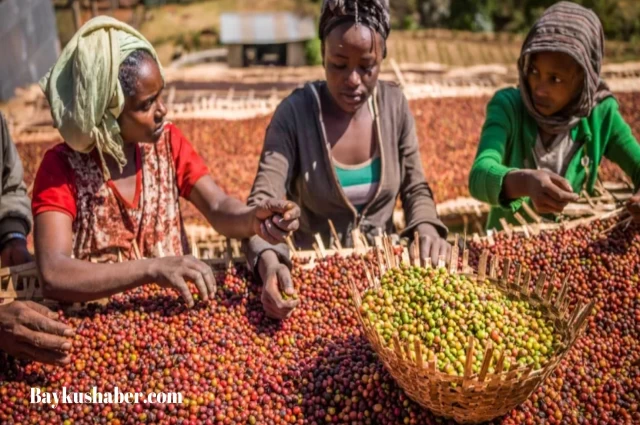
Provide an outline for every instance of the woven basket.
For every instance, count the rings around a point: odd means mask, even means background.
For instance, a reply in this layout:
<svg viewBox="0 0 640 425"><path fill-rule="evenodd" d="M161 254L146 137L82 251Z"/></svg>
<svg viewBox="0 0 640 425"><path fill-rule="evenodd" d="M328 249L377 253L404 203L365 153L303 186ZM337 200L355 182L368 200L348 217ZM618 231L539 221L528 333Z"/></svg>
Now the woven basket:
<svg viewBox="0 0 640 425"><path fill-rule="evenodd" d="M543 273L538 279L533 292L529 292L530 273L521 269L518 264L515 269L515 279L509 281L510 260L505 260L501 277L497 272L499 259L494 256L488 264L488 252L482 252L477 273L472 273L468 266L468 251L463 251L461 273L475 281L493 285L508 296L527 301L533 306L539 307L544 316L552 320L561 340L552 358L539 370L533 370L531 366L503 371L504 353L500 354L494 373L488 373L495 353L490 342L486 348L483 363L479 373L472 373L472 362L474 350L474 339L470 337L466 348L467 358L463 376L449 375L436 369L435 358L425 362L423 355L423 347L419 340L403 343L395 336L389 344L379 335L368 319L361 314L362 294L353 283L351 289L358 317L368 340L389 372L410 398L437 415L453 419L461 423L478 423L488 421L506 414L525 401L554 370L573 345L582 331L593 308L593 303L577 307L569 316L566 279L556 298L552 300L553 286L543 293L546 277ZM397 267L401 261L407 262L408 255L405 249L402 259L396 255L389 242L383 240L382 249L376 248L382 273L389 268ZM452 251L450 273L458 273L458 248L456 243ZM379 281L368 271L369 289L380 289Z"/></svg>

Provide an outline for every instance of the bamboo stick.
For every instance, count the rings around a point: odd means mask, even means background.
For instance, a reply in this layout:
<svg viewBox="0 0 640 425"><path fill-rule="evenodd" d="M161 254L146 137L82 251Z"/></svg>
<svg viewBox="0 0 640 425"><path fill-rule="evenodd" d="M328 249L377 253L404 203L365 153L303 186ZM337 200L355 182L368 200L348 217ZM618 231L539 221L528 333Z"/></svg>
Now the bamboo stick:
<svg viewBox="0 0 640 425"><path fill-rule="evenodd" d="M509 285L512 289L517 290L520 288L522 276L522 264L518 263L516 266L515 273L515 277L513 285Z"/></svg>
<svg viewBox="0 0 640 425"><path fill-rule="evenodd" d="M467 354L464 371L464 378L469 379L472 373L472 368L474 356L474 343L475 339L471 334L468 339L467 350Z"/></svg>
<svg viewBox="0 0 640 425"><path fill-rule="evenodd" d="M351 231L351 237L353 242L354 248L358 253L365 251L367 247L363 243L361 237L361 233L359 229L355 229Z"/></svg>
<svg viewBox="0 0 640 425"><path fill-rule="evenodd" d="M326 250L321 235L318 233L317 232L314 236L315 241L321 254L320 258L322 258L326 257Z"/></svg>
<svg viewBox="0 0 640 425"><path fill-rule="evenodd" d="M480 373L478 379L482 383L485 379L487 374L493 358L493 354L494 350L493 346L490 341L487 346L483 360L483 364L482 364Z"/></svg>
<svg viewBox="0 0 640 425"><path fill-rule="evenodd" d="M496 255L491 258L489 270L489 275L492 279L497 277L497 266L500 260L499 256Z"/></svg>
<svg viewBox="0 0 640 425"><path fill-rule="evenodd" d="M542 223L542 217L537 214L526 202L523 202L522 205L523 210L525 211L528 216L538 224Z"/></svg>
<svg viewBox="0 0 640 425"><path fill-rule="evenodd" d="M507 258L505 258L503 264L504 264L503 268L502 273L501 283L506 286L507 282L508 282L509 274L511 266L511 259Z"/></svg>
<svg viewBox="0 0 640 425"><path fill-rule="evenodd" d="M141 252L135 239L133 239L132 242L133 248L136 258L136 260L140 260L143 258Z"/></svg>
<svg viewBox="0 0 640 425"><path fill-rule="evenodd" d="M468 273L469 271L469 251L465 248L463 252L462 265L462 272L464 273Z"/></svg>
<svg viewBox="0 0 640 425"><path fill-rule="evenodd" d="M561 288L555 303L554 305L557 310L560 311L560 309L563 303L568 290L568 282L569 276L566 276L564 280Z"/></svg>
<svg viewBox="0 0 640 425"><path fill-rule="evenodd" d="M361 241L365 248L366 249L370 248L369 242L368 241L365 235L360 232L359 235Z"/></svg>
<svg viewBox="0 0 640 425"><path fill-rule="evenodd" d="M522 228L524 232L526 238L530 238L531 234L529 226L527 221L517 212L514 213L514 218L518 221Z"/></svg>
<svg viewBox="0 0 640 425"><path fill-rule="evenodd" d="M531 272L527 269L524 274L524 278L522 281L520 289L523 294L528 297L530 293Z"/></svg>
<svg viewBox="0 0 640 425"><path fill-rule="evenodd" d="M416 355L416 360L417 366L421 371L424 367L422 348L422 345L419 339L415 339L414 342L414 347Z"/></svg>
<svg viewBox="0 0 640 425"><path fill-rule="evenodd" d="M483 251L481 255L479 260L478 271L477 277L478 281L483 281L486 279L487 263L488 255L488 251Z"/></svg>
<svg viewBox="0 0 640 425"><path fill-rule="evenodd" d="M401 347L399 339L397 334L392 335L392 339L394 350L399 359L402 360L404 357Z"/></svg>
<svg viewBox="0 0 640 425"><path fill-rule="evenodd" d="M496 365L495 371L494 374L495 375L497 376L501 374L504 368L505 355L505 351L502 351L499 357L499 359Z"/></svg>
<svg viewBox="0 0 640 425"><path fill-rule="evenodd" d="M459 246L458 245L459 241L459 237L456 233L454 245L451 250L451 252L449 262L449 267L450 273L457 273L458 269Z"/></svg>
<svg viewBox="0 0 640 425"><path fill-rule="evenodd" d="M544 284L546 280L546 274L543 272L541 272L537 279L535 287L535 292L534 292L541 300L542 298L542 291Z"/></svg>
<svg viewBox="0 0 640 425"><path fill-rule="evenodd" d="M328 219L329 228L333 238L334 238L334 243L336 247L337 250L342 250L342 245L339 236L331 219Z"/></svg>
<svg viewBox="0 0 640 425"><path fill-rule="evenodd" d="M312 245L313 248L316 254L317 258L323 259L324 257L323 253L317 243L318 242L314 242Z"/></svg>
<svg viewBox="0 0 640 425"><path fill-rule="evenodd" d="M413 265L417 267L421 267L421 260L420 241L420 237L419 233L416 231L414 232L413 251Z"/></svg>
<svg viewBox="0 0 640 425"><path fill-rule="evenodd" d="M505 232L510 239L513 235L513 231L510 225L506 220L505 218L500 218L499 221Z"/></svg>

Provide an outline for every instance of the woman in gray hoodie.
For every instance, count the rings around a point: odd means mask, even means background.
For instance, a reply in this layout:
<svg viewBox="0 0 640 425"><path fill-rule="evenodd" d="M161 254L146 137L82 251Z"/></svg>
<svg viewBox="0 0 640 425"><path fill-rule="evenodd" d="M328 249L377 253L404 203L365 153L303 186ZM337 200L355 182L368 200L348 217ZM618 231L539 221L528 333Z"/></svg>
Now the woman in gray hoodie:
<svg viewBox="0 0 640 425"><path fill-rule="evenodd" d="M411 237L417 231L421 238L421 256L436 263L441 255L448 255L450 247L446 241L447 229L439 219L431 189L426 181L421 163L413 117L400 87L392 83L378 81L381 64L386 54L386 40L390 31L389 2L382 0L324 0L319 27L326 80L309 83L294 92L279 105L267 131L258 171L249 200L250 206L266 198L289 199L301 207L300 229L294 236L296 246L311 248L314 234L319 233L331 244L328 218L334 223L343 247L352 246L351 231L358 228L370 241L376 235L395 233L392 217L397 198L401 199L407 226L402 234ZM250 265L257 268L264 284L262 299L266 313L273 318L286 318L297 305L297 300L283 300L281 291L292 296L289 256L286 244L272 245L255 236L244 246Z"/></svg>

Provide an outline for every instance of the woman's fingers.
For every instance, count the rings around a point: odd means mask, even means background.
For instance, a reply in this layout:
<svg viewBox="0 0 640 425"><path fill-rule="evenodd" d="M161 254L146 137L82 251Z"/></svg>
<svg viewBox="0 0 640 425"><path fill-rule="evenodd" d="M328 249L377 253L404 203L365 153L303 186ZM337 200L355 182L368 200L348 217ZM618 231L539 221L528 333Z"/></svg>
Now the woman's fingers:
<svg viewBox="0 0 640 425"><path fill-rule="evenodd" d="M36 347L27 343L18 342L16 347L19 353L24 357L38 362L62 366L70 362L70 356L63 352L49 350Z"/></svg>
<svg viewBox="0 0 640 425"><path fill-rule="evenodd" d="M579 195L574 192L572 187L568 180L554 173L550 173L550 180L552 184L548 189L550 189L553 197L557 200L565 202L573 202L578 201Z"/></svg>
<svg viewBox="0 0 640 425"><path fill-rule="evenodd" d="M20 322L26 327L34 331L64 337L72 337L75 333L72 328L60 322L53 319L48 315L46 316L35 310L25 309L25 311L19 318ZM48 314L52 312L47 309Z"/></svg>
<svg viewBox="0 0 640 425"><path fill-rule="evenodd" d="M283 300L278 287L277 279L274 275L274 278L269 280L265 285L263 289L262 301L265 312L268 317L279 320L285 319L290 312L283 306L284 300Z"/></svg>
<svg viewBox="0 0 640 425"><path fill-rule="evenodd" d="M263 306L268 317L280 320L287 318L297 306L300 301L296 299L288 300L284 300L282 296L281 290L286 293L290 292L294 293L290 274L286 267L281 267L270 272L264 285L263 289L262 298Z"/></svg>
<svg viewBox="0 0 640 425"><path fill-rule="evenodd" d="M295 293L293 282L289 270L285 267L279 267L276 273L278 283L281 291L290 296L293 296Z"/></svg>
<svg viewBox="0 0 640 425"><path fill-rule="evenodd" d="M452 247L451 246L446 240L442 239L440 239L439 248L439 255L438 253L439 258L444 258L445 262L445 264L449 264L451 257L451 251Z"/></svg>
<svg viewBox="0 0 640 425"><path fill-rule="evenodd" d="M281 200L270 198L263 201L258 205L257 216L260 219L265 219L274 215L281 215L286 220L291 220L299 218L301 213L299 206L293 202L285 200Z"/></svg>
<svg viewBox="0 0 640 425"><path fill-rule="evenodd" d="M264 224L267 232L268 232L270 237L278 243L283 242L290 233L282 230L275 225L272 220L265 220Z"/></svg>
<svg viewBox="0 0 640 425"><path fill-rule="evenodd" d="M546 193L536 201L536 210L542 213L560 213L563 211L567 204L556 200L549 196L546 196Z"/></svg>
<svg viewBox="0 0 640 425"><path fill-rule="evenodd" d="M189 308L191 308L194 306L194 302L193 297L183 277L179 274L175 274L171 277L170 282L171 286L178 291L186 303Z"/></svg>
<svg viewBox="0 0 640 425"><path fill-rule="evenodd" d="M430 261L432 266L435 266L433 259L432 252L431 254L433 241L431 237L427 236L420 236L420 248L421 264L424 268L427 264L427 261Z"/></svg>
<svg viewBox="0 0 640 425"><path fill-rule="evenodd" d="M449 261L451 253L451 245L444 239L438 237L424 236L420 236L420 249L421 263L424 268L429 261L432 267L436 267L440 266L440 258L444 260L445 264ZM413 254L415 241L411 244L410 255L412 260Z"/></svg>
<svg viewBox="0 0 640 425"><path fill-rule="evenodd" d="M272 222L281 230L285 232L289 232L290 233L298 230L299 226L299 220L295 219L287 220L280 216L278 214L272 218Z"/></svg>
<svg viewBox="0 0 640 425"><path fill-rule="evenodd" d="M32 301L25 301L21 303L23 304L23 305L28 307L32 310L34 310L42 315L46 316L52 319L57 319L58 317L58 313L51 310L45 306L41 304L36 303Z"/></svg>
<svg viewBox="0 0 640 425"><path fill-rule="evenodd" d="M19 325L14 333L18 340L24 343L42 350L50 350L64 352L69 351L72 346L70 340L61 336L35 331L30 329L23 325Z"/></svg>
<svg viewBox="0 0 640 425"><path fill-rule="evenodd" d="M299 219L301 215L301 211L300 207L296 204L292 202L289 202L286 211L284 212L283 219L287 221L291 221Z"/></svg>
<svg viewBox="0 0 640 425"><path fill-rule="evenodd" d="M194 257L190 256L189 257L192 261L192 267L198 271L201 275L203 279L209 295L210 297L215 295L216 289L216 284L215 277L212 270L210 266Z"/></svg>
<svg viewBox="0 0 640 425"><path fill-rule="evenodd" d="M208 301L208 289L201 272L194 268L195 269L187 269L183 271L183 277L186 277L187 279L195 284L201 297L203 301Z"/></svg>
<svg viewBox="0 0 640 425"><path fill-rule="evenodd" d="M267 242L273 245L276 245L280 242L275 238L273 237L267 228L267 221L262 221L260 224L260 233L257 235L259 236Z"/></svg>

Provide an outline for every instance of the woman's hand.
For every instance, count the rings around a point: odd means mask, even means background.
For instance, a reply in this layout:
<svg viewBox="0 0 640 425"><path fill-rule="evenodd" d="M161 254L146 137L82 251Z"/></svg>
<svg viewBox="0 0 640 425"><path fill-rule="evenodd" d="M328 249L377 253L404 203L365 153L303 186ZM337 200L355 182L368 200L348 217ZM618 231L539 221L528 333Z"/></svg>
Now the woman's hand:
<svg viewBox="0 0 640 425"><path fill-rule="evenodd" d="M266 251L261 255L258 266L260 276L263 283L263 287L261 300L266 314L268 317L279 320L289 317L299 303L293 284L290 272L286 265L280 263L276 254L272 251ZM283 298L284 293L287 299Z"/></svg>
<svg viewBox="0 0 640 425"><path fill-rule="evenodd" d="M283 243L290 234L299 228L300 208L293 202L284 200L266 199L258 204L254 209L253 227L254 233L271 244Z"/></svg>
<svg viewBox="0 0 640 425"><path fill-rule="evenodd" d="M33 261L33 258L27 248L27 244L25 240L16 238L9 241L5 244L0 252L0 267L10 267L19 265Z"/></svg>
<svg viewBox="0 0 640 425"><path fill-rule="evenodd" d="M574 202L578 200L579 196L575 194L569 182L564 178L554 173L543 170L534 170L529 173L526 182L527 190L532 201L534 208L541 213L561 213L569 202Z"/></svg>
<svg viewBox="0 0 640 425"><path fill-rule="evenodd" d="M4 351L11 355L50 364L61 365L67 364L70 360L68 352L72 349L72 342L69 338L73 337L75 330L56 320L58 315L45 307L29 301L24 302L16 301L9 304L0 305L0 350Z"/></svg>
<svg viewBox="0 0 640 425"><path fill-rule="evenodd" d="M633 222L640 223L640 190L634 196L629 199L626 206L633 219Z"/></svg>
<svg viewBox="0 0 640 425"><path fill-rule="evenodd" d="M419 241L421 265L424 266L428 258L434 268L439 265L439 260L442 256L445 260L445 264L449 262L452 247L445 239L441 238L437 230L433 225L424 223L419 225L416 230L419 235ZM416 241L414 240L409 251L412 262L413 261L414 249Z"/></svg>
<svg viewBox="0 0 640 425"><path fill-rule="evenodd" d="M152 277L154 282L163 287L177 290L190 308L194 306L194 299L188 287L187 282L193 282L196 286L202 300L207 301L210 296L214 296L216 289L216 282L211 268L205 263L192 256L179 256L175 257L166 257L149 260L149 273Z"/></svg>
<svg viewBox="0 0 640 425"><path fill-rule="evenodd" d="M516 199L525 196L530 197L533 205L537 212L542 214L549 213L561 213L569 202L574 202L578 200L579 196L573 190L569 182L564 178L554 173L544 170L519 170L508 173L504 180L503 187L504 194L507 199Z"/></svg>

